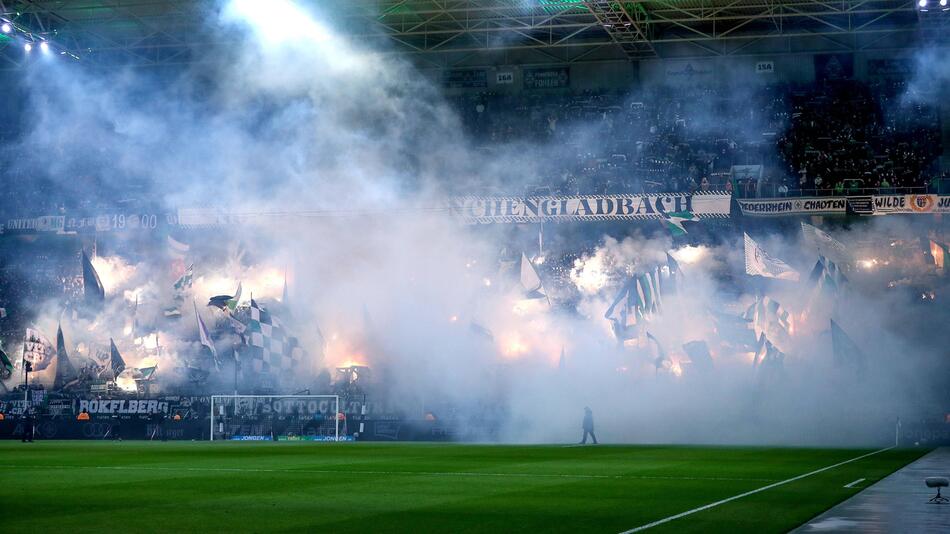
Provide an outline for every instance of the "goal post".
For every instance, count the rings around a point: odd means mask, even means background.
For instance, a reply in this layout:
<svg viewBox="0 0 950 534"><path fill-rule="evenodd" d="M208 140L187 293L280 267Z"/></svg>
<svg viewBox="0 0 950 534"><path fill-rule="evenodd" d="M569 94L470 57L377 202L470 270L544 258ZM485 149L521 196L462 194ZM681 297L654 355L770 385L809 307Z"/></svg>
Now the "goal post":
<svg viewBox="0 0 950 534"><path fill-rule="evenodd" d="M339 395L211 395L210 440L265 441L341 441L341 436L341 410Z"/></svg>

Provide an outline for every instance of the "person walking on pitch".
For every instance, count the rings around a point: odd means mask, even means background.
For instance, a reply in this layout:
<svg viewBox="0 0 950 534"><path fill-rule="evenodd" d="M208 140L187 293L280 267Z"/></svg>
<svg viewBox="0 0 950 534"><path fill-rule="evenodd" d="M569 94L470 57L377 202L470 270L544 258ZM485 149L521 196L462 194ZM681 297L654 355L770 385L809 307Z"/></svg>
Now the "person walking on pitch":
<svg viewBox="0 0 950 534"><path fill-rule="evenodd" d="M592 439L594 444L598 443L597 439L594 433L594 425L592 411L589 407L584 407L585 413L582 425L584 433L581 444L587 444L588 433Z"/></svg>

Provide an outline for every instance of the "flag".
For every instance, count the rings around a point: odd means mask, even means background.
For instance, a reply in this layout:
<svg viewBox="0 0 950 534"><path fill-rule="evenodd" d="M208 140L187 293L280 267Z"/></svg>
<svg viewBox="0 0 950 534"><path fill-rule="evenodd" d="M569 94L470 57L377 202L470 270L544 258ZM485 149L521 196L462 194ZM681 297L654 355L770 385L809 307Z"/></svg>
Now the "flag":
<svg viewBox="0 0 950 534"><path fill-rule="evenodd" d="M679 279L681 277L682 273L679 265L675 258L668 252L666 253L667 261L667 269L669 274L664 283L663 282L662 292L668 295L673 295L676 291Z"/></svg>
<svg viewBox="0 0 950 534"><path fill-rule="evenodd" d="M865 361L865 357L863 351L858 346L833 319L830 322L834 363L839 366L849 365L847 366L863 367Z"/></svg>
<svg viewBox="0 0 950 534"><path fill-rule="evenodd" d="M81 255L83 276L84 298L87 303L100 303L104 301L104 287L90 259L83 249Z"/></svg>
<svg viewBox="0 0 950 534"><path fill-rule="evenodd" d="M755 301L749 306L743 315L743 319L751 321L754 327L761 331L771 332L775 325L786 335L791 334L791 317L789 312L777 301L767 296L757 296Z"/></svg>
<svg viewBox="0 0 950 534"><path fill-rule="evenodd" d="M840 288L849 281L847 279L835 263L823 256L819 257L809 276L806 287L812 291L812 300L816 294L826 294L833 297L836 296Z"/></svg>
<svg viewBox="0 0 950 534"><path fill-rule="evenodd" d="M211 340L210 336L204 322L198 313L196 304L193 302L198 331L201 345L208 348L216 368L220 368L220 363L218 359L214 344Z"/></svg>
<svg viewBox="0 0 950 534"><path fill-rule="evenodd" d="M653 362L655 367L656 371L665 366L663 365L670 361L666 352L663 348L658 339L649 332L647 332L646 335L648 339L653 341L655 345L657 355Z"/></svg>
<svg viewBox="0 0 950 534"><path fill-rule="evenodd" d="M680 272L680 267L678 263L674 257L668 252L666 253L667 261L667 265L671 275L675 274Z"/></svg>
<svg viewBox="0 0 950 534"><path fill-rule="evenodd" d="M232 315L228 314L229 323L230 323L235 332L242 336L243 340L243 335L247 328L245 324Z"/></svg>
<svg viewBox="0 0 950 534"><path fill-rule="evenodd" d="M493 334L489 329L485 327L473 320L469 324L470 331L479 336L482 337L491 342L494 342L494 338Z"/></svg>
<svg viewBox="0 0 950 534"><path fill-rule="evenodd" d="M747 274L793 281L798 281L800 276L797 271L781 260L772 257L765 252L748 234L744 234L745 263Z"/></svg>
<svg viewBox="0 0 950 534"><path fill-rule="evenodd" d="M240 282L233 297L227 301L227 307L230 312L234 312L240 300L242 293L242 283Z"/></svg>
<svg viewBox="0 0 950 534"><path fill-rule="evenodd" d="M224 311L228 309L228 301L233 297L230 295L218 295L210 298L207 306L211 307L215 307L220 309Z"/></svg>
<svg viewBox="0 0 950 534"><path fill-rule="evenodd" d="M176 259L183 260L190 249L189 245L178 241L169 235L167 238L167 242L168 252L171 257Z"/></svg>
<svg viewBox="0 0 950 534"><path fill-rule="evenodd" d="M522 255L520 274L521 284L525 294L525 298L531 299L542 298L546 298L547 296L544 290L540 276L534 266L524 253Z"/></svg>
<svg viewBox="0 0 950 534"><path fill-rule="evenodd" d="M62 329L60 324L57 331L56 350L56 366L53 390L61 390L78 382L78 374L74 367L70 361L66 349Z"/></svg>
<svg viewBox="0 0 950 534"><path fill-rule="evenodd" d="M711 371L714 366L713 360L707 345L705 341L698 340L685 343L683 348L690 360L690 368L705 372Z"/></svg>
<svg viewBox="0 0 950 534"><path fill-rule="evenodd" d="M113 379L117 378L124 370L126 366L125 363L116 346L113 339L110 338L110 366L113 373Z"/></svg>
<svg viewBox="0 0 950 534"><path fill-rule="evenodd" d="M689 211L682 211L680 212L669 212L665 214L664 219L668 229L671 233L672 237L678 237L688 234L684 224L686 222L698 222L699 218Z"/></svg>
<svg viewBox="0 0 950 534"><path fill-rule="evenodd" d="M173 285L176 292L182 292L184 289L192 287L193 282L194 270L194 264L190 264L187 268L184 273Z"/></svg>
<svg viewBox="0 0 950 534"><path fill-rule="evenodd" d="M753 369L758 371L762 377L766 377L781 371L784 367L784 362L785 354L773 345L767 338L764 332L760 336L759 343L759 347L753 360Z"/></svg>
<svg viewBox="0 0 950 534"><path fill-rule="evenodd" d="M14 369L14 365L5 352L0 347L0 380L5 380L10 378Z"/></svg>
<svg viewBox="0 0 950 534"><path fill-rule="evenodd" d="M157 365L145 368L137 368L133 370L133 378L136 380L151 380L154 376L157 369Z"/></svg>
<svg viewBox="0 0 950 534"><path fill-rule="evenodd" d="M48 367L52 360L55 353L55 349L52 344L42 333L35 329L31 328L27 328L24 342L23 353L23 360L31 362L34 371L41 371Z"/></svg>
<svg viewBox="0 0 950 534"><path fill-rule="evenodd" d="M757 342L754 329L754 323L752 319L709 310L713 317L715 325L716 332L722 342L736 350L754 350Z"/></svg>
<svg viewBox="0 0 950 534"><path fill-rule="evenodd" d="M181 317L182 315L181 311L175 306L163 310L164 317L172 319L176 319Z"/></svg>
<svg viewBox="0 0 950 534"><path fill-rule="evenodd" d="M946 259L948 253L948 249L947 245L938 242L934 240L930 240L930 251L937 269L945 269Z"/></svg>
<svg viewBox="0 0 950 534"><path fill-rule="evenodd" d="M802 234L805 240L810 246L817 249L820 254L832 257L840 261L846 261L850 258L847 248L844 244L830 236L829 234L814 226L801 221Z"/></svg>
<svg viewBox="0 0 950 534"><path fill-rule="evenodd" d="M244 350L247 358L242 357L242 361L246 360L250 361L252 370L257 373L264 374L291 376L300 365L305 355L296 338L287 335L282 324L265 309L259 306L255 300L251 298L247 328L248 343Z"/></svg>
<svg viewBox="0 0 950 534"><path fill-rule="evenodd" d="M622 286L618 294L603 316L611 322L611 329L619 343L637 336L636 329L640 316L639 298L635 287L638 280L632 276L629 281Z"/></svg>
<svg viewBox="0 0 950 534"><path fill-rule="evenodd" d="M132 310L131 325L131 338L134 339L137 337L138 325L137 313L138 303L138 295L136 292L134 303Z"/></svg>

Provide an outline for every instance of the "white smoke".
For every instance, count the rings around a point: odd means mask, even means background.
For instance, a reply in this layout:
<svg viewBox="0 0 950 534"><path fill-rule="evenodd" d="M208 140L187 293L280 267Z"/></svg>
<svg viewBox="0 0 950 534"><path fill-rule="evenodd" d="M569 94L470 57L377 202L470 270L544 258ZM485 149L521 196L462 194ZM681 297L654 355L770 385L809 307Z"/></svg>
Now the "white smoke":
<svg viewBox="0 0 950 534"><path fill-rule="evenodd" d="M368 364L400 408L417 417L425 406L455 406L465 421L479 419L493 405L504 421L499 440L562 441L578 437L583 405L594 408L602 441L753 443L867 443L889 434L891 420L939 398L930 386L922 393L915 385L943 366L932 355L936 339L918 340L888 328L897 310L906 310L908 324L915 305L879 295L842 299L843 324L868 352L870 368L864 376L833 367L827 324L815 324L781 348L787 355L783 380L764 382L752 369L750 355L719 349L709 310L741 313L761 289L797 313L802 305L799 287L750 281L743 275L740 234L720 245L676 249L667 237L604 238L569 269L567 289L580 296L573 308L523 299L513 274L498 274L497 254L512 238L458 225L443 209L445 196L461 182L531 183L541 161L558 147L521 144L484 156L466 140L460 123L435 86L403 59L352 43L323 18L287 2L233 1L208 28L210 35L230 35L229 44L208 49L208 65L172 75L131 70L92 71L80 65L36 65L29 77L31 126L24 142L36 156L19 163L53 175L63 196L89 194L70 180L77 172L94 175L101 198L117 198L134 176L165 209L211 205L271 222L190 234L196 281L179 306L184 317L171 323L164 318L174 280L161 253L141 254L139 261L119 258L128 242L116 237L112 253L95 260L107 290L107 308L93 320L66 320L67 342L100 347L114 337L133 366L157 363L162 370L181 368L198 350L193 301L209 325L222 316L202 304L243 284L245 299L280 300L287 272L295 333L317 361L285 389L312 384L318 372L341 365ZM687 279L677 296L669 296L646 329L660 341L672 362L658 371L652 346L618 348L603 314L625 276L665 262L671 250ZM798 240L773 235L760 238L763 247L808 272L816 257L803 251ZM683 344L705 340L711 349L715 369L706 375L690 368ZM39 314L38 325L53 333L63 309L52 303ZM152 326L147 340L123 332L135 304L138 323ZM877 231L837 233L842 242L857 243ZM250 256L238 260L226 252L227 244L241 243ZM935 338L947 335L912 323L907 330ZM218 340L218 352L226 352L234 340ZM911 236L912 227L894 230Z"/></svg>

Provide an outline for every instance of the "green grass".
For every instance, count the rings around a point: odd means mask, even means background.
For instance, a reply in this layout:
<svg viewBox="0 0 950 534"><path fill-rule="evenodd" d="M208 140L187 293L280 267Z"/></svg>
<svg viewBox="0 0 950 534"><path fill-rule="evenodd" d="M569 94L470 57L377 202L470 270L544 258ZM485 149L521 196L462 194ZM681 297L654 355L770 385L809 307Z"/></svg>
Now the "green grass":
<svg viewBox="0 0 950 534"><path fill-rule="evenodd" d="M431 444L355 444L196 442L0 442L0 529L4 532L192 532L199 531L454 532L565 531L618 532L859 456L870 450L832 449L611 446L582 447ZM891 450L661 525L656 531L780 532L793 528L920 456L921 450ZM861 477L867 480L853 489L842 486Z"/></svg>

